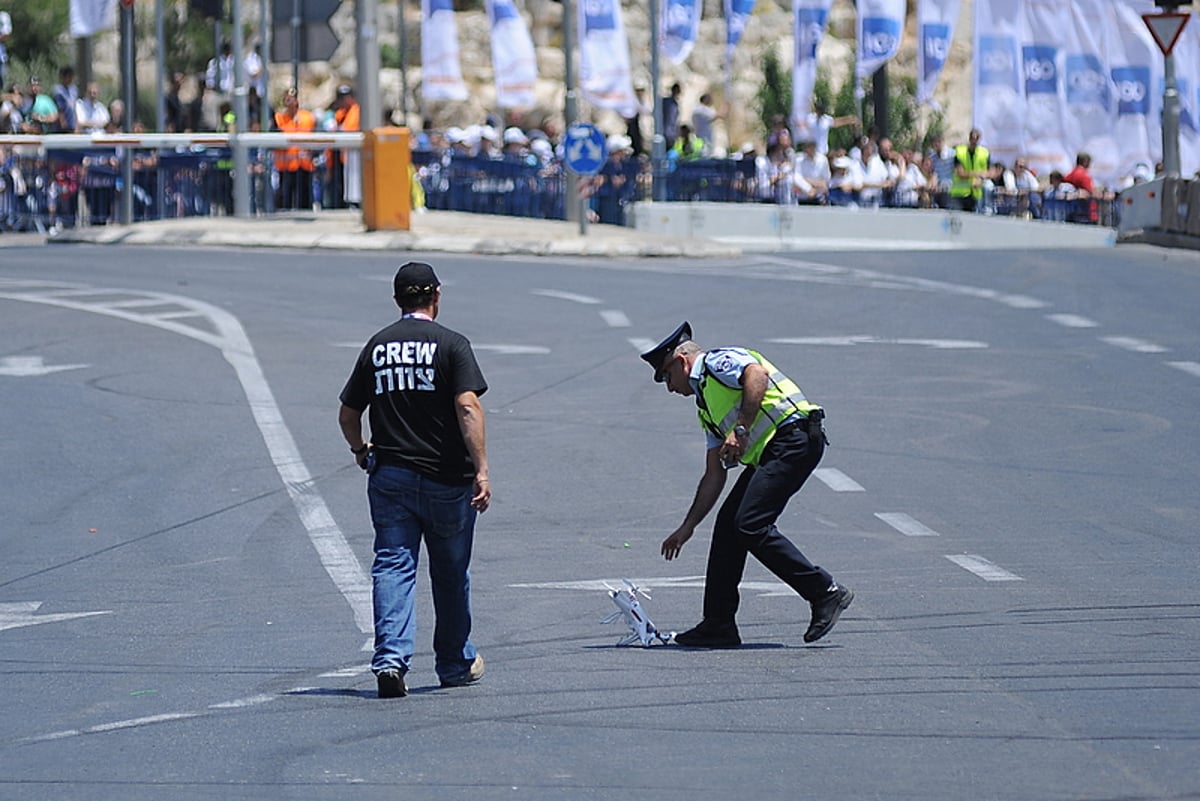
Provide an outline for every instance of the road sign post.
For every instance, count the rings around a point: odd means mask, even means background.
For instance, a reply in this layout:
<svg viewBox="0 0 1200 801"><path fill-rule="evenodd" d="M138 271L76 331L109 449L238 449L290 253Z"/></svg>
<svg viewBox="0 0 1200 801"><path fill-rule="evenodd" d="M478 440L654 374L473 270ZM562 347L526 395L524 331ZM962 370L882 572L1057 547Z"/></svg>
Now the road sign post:
<svg viewBox="0 0 1200 801"><path fill-rule="evenodd" d="M1178 178L1180 174L1179 130L1180 116L1180 100L1178 92L1172 51L1190 15L1176 12L1179 3L1161 1L1157 4L1167 9L1161 14L1142 14L1143 20L1164 56L1164 81L1162 129L1163 173L1166 178Z"/></svg>
<svg viewBox="0 0 1200 801"><path fill-rule="evenodd" d="M589 123L575 123L568 126L564 143L564 164L569 172L578 176L594 176L600 171L607 158L607 144L604 135L596 126ZM573 201L578 203L580 222L580 235L587 235L587 198L583 197L582 191ZM566 202L573 202L569 197Z"/></svg>

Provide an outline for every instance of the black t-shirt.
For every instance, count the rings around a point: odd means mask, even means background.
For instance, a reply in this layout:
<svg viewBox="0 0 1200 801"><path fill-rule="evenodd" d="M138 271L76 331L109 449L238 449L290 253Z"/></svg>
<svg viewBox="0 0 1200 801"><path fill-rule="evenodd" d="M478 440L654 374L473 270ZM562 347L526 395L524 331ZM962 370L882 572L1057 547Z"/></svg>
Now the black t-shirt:
<svg viewBox="0 0 1200 801"><path fill-rule="evenodd" d="M403 318L375 334L361 352L340 397L342 404L359 411L368 408L372 443L381 462L406 466L445 484L461 485L472 483L476 471L463 440L453 399L466 390L482 396L488 387L467 338L435 322L418 318Z"/></svg>

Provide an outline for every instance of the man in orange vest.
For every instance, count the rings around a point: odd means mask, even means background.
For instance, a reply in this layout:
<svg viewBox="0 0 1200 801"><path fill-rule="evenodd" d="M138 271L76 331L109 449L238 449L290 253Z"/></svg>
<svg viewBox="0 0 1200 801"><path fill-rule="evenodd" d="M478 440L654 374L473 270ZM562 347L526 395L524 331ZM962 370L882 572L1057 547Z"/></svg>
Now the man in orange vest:
<svg viewBox="0 0 1200 801"><path fill-rule="evenodd" d="M327 155L330 173L330 191L334 201L334 208L358 207L362 200L361 165L361 154L356 148L339 151L330 151ZM353 89L348 85L340 85L337 90L334 106L334 120L336 131L357 132L361 130L361 108L354 95Z"/></svg>
<svg viewBox="0 0 1200 801"><path fill-rule="evenodd" d="M279 149L275 153L275 167L279 177L279 188L276 199L276 209L298 209L311 210L313 205L313 188L314 166L312 151L298 147ZM310 111L299 108L298 91L294 87L287 90L284 99L284 109L274 115L275 130L286 133L310 133L316 130L316 117Z"/></svg>

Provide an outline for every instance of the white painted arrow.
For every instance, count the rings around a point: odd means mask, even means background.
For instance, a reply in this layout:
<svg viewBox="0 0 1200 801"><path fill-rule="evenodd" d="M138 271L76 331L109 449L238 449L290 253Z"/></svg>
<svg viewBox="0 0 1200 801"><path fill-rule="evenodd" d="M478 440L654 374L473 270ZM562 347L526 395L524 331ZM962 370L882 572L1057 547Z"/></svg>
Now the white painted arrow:
<svg viewBox="0 0 1200 801"><path fill-rule="evenodd" d="M13 356L0 359L0 375L20 377L41 376L61 371L84 368L90 366L86 364L54 365L45 365L43 357L38 356Z"/></svg>
<svg viewBox="0 0 1200 801"><path fill-rule="evenodd" d="M0 631L9 629L101 615L110 614L112 610L77 613L63 613L39 615L34 615L43 602L37 601L0 603Z"/></svg>

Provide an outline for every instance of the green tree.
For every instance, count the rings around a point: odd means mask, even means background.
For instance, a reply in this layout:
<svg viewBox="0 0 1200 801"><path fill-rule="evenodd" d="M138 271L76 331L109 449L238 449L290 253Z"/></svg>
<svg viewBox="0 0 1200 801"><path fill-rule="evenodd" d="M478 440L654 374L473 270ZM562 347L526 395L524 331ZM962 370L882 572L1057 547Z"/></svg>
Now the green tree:
<svg viewBox="0 0 1200 801"><path fill-rule="evenodd" d="M30 75L38 74L47 88L56 82L58 67L72 63L74 54L69 35L69 0L40 0L34 3L27 0L0 0L0 9L7 11L11 17L13 30L7 44L10 60L10 81L26 81Z"/></svg>
<svg viewBox="0 0 1200 801"><path fill-rule="evenodd" d="M756 94L761 132L764 137L772 129L772 120L781 114L786 119L790 117L792 97L792 81L790 71L784 68L774 47L769 45L763 52L763 81Z"/></svg>

